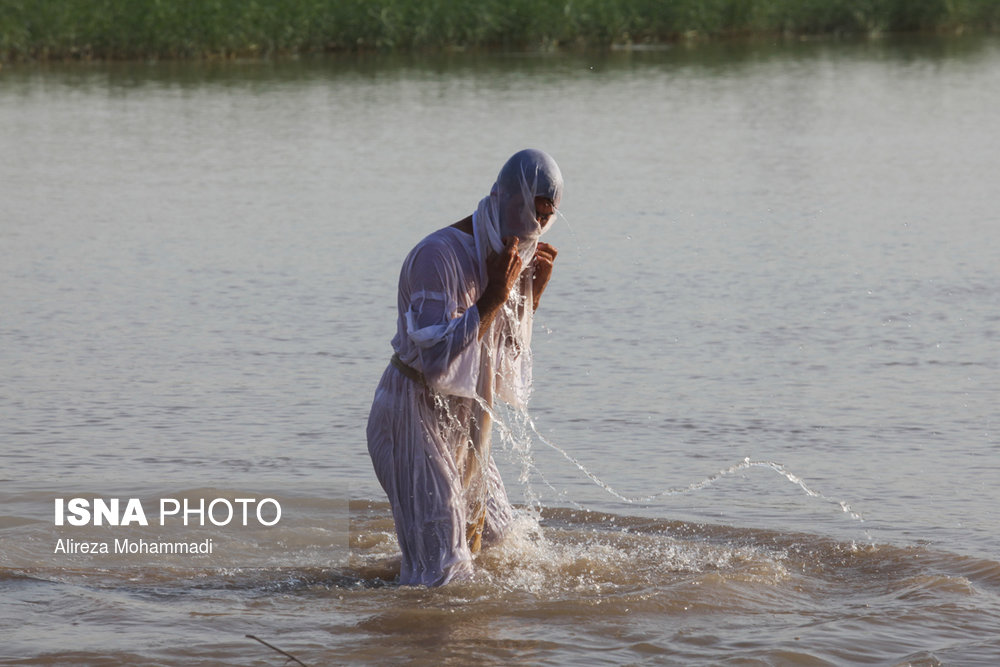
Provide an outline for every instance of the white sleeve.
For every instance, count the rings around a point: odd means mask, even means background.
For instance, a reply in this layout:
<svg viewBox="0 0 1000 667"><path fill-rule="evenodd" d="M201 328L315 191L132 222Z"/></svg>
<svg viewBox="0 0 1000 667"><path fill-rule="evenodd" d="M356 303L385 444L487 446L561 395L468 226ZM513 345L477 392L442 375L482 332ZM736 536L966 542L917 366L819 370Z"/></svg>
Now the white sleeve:
<svg viewBox="0 0 1000 667"><path fill-rule="evenodd" d="M410 261L406 275L411 290L408 308L403 315L407 336L417 352L417 360L413 363L423 373L428 384L435 389L450 395L474 397L478 377L481 347L478 343L479 313L475 306L461 312L456 297L460 282L456 278L458 270L450 256L432 246L419 249Z"/></svg>

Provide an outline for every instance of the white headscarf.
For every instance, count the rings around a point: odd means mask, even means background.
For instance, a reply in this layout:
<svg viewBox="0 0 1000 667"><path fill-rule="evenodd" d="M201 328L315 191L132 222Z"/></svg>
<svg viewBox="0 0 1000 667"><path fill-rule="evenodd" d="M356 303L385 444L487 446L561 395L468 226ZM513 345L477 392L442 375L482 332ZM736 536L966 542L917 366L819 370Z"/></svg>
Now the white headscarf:
<svg viewBox="0 0 1000 667"><path fill-rule="evenodd" d="M500 252L503 248L503 237L515 236L519 238L518 252L521 257L523 270L529 266L534 255L538 239L543 232L535 210L535 197L544 197L552 200L554 206L558 208L563 188L563 181L560 169L552 157L542 151L534 149L525 149L514 154L503 166L488 196L481 200L473 216L473 229L480 262L481 279L486 283L486 259L490 252Z"/></svg>

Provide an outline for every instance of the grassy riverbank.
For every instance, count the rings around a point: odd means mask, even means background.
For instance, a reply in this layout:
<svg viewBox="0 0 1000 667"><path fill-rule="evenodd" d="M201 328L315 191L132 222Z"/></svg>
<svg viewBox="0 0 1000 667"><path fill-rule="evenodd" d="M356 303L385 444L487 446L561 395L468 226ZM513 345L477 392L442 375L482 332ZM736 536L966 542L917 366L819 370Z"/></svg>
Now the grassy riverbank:
<svg viewBox="0 0 1000 667"><path fill-rule="evenodd" d="M1000 27L1000 0L0 0L0 59L91 58L188 58L375 49L397 49L606 47L615 44L668 42L683 38L763 34L807 35L887 33L925 31L994 30Z"/></svg>

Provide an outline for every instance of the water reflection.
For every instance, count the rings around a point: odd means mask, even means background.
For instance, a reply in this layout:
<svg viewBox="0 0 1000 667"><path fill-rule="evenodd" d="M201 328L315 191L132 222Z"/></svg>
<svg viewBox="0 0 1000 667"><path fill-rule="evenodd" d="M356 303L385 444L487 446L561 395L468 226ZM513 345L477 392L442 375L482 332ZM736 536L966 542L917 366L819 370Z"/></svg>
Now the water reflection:
<svg viewBox="0 0 1000 667"><path fill-rule="evenodd" d="M934 37L905 35L878 38L762 39L738 39L715 42L681 42L654 48L544 52L477 52L328 54L266 59L242 59L191 61L40 63L6 64L2 72L6 95L18 89L10 84L43 75L48 82L55 80L67 86L99 87L118 92L145 86L175 86L192 89L207 86L238 87L254 93L320 81L388 83L394 80L436 81L465 76L512 83L524 77L552 77L562 85L567 79L612 76L646 69L687 70L698 76L735 75L745 68L776 62L811 61L829 59L906 64L951 64L989 57L997 48L996 39L986 35L940 36Z"/></svg>

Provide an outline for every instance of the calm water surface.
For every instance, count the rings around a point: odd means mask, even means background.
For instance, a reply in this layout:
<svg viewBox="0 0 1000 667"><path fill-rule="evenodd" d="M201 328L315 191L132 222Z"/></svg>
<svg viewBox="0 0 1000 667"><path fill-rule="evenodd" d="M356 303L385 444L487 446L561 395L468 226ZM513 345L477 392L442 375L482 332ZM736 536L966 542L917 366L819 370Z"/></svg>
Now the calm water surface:
<svg viewBox="0 0 1000 667"><path fill-rule="evenodd" d="M732 46L588 55L517 55L247 63L3 67L0 84L0 664L282 664L284 657L245 635L256 635L310 664L995 664L1000 657L1000 456L996 406L1000 390L1000 255L996 187L1000 130L1000 41L969 39ZM503 159L524 145L545 148L559 160L567 182L562 219L546 239L561 249L555 275L535 324L536 384L529 416L510 413L495 443L510 494L526 509L514 536L480 558L478 580L437 590L402 588L391 583L392 521L367 457L364 428L372 392L391 352L397 272L404 254L427 232L465 216L488 190ZM82 494L153 499L181 493L223 494L261 488L286 504L316 499L283 533L242 534L213 560L121 563L53 554L52 498ZM348 550L315 551L315 532L342 533ZM351 528L330 528L330 516L349 518Z"/></svg>

